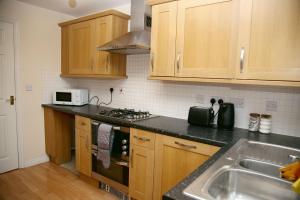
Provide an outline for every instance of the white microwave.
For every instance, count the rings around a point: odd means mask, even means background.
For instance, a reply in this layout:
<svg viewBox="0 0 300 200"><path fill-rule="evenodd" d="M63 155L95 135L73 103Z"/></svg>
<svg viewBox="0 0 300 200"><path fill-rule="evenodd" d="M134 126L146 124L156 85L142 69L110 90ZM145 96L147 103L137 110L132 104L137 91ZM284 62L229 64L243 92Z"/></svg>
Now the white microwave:
<svg viewBox="0 0 300 200"><path fill-rule="evenodd" d="M61 89L63 90L58 90L53 93L53 104L66 105L82 106L83 105L88 104L89 98L89 94L88 90L84 89Z"/></svg>

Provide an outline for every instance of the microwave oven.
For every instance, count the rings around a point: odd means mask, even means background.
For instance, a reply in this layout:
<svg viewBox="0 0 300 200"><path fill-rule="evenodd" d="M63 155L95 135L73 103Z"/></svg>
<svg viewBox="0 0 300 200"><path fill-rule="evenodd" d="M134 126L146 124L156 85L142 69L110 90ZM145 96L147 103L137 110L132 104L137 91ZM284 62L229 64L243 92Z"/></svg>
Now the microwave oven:
<svg viewBox="0 0 300 200"><path fill-rule="evenodd" d="M53 104L66 105L82 106L83 105L88 104L89 98L89 94L88 90L84 89L65 89L61 90L58 90L53 93Z"/></svg>

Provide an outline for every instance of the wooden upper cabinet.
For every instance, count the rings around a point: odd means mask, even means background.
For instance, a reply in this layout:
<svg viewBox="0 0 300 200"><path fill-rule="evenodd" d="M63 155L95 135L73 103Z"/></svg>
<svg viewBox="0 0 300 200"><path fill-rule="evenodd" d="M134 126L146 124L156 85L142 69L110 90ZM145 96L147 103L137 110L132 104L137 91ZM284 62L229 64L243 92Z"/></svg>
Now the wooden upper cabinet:
<svg viewBox="0 0 300 200"><path fill-rule="evenodd" d="M238 54L241 54L241 60L238 61L237 77L241 79L281 80L296 81L300 81L300 0L244 0L240 2L240 34Z"/></svg>
<svg viewBox="0 0 300 200"><path fill-rule="evenodd" d="M68 57L69 63L69 73L72 74L88 74L92 73L93 67L93 56L92 56L95 50L94 51L95 23L94 21L84 21L86 22L82 22L75 24L73 24L69 26L68 36L69 40L69 59Z"/></svg>
<svg viewBox="0 0 300 200"><path fill-rule="evenodd" d="M106 52L97 50L98 47L114 39L123 35L128 32L128 22L129 16L113 10L109 10L104 12L84 17L59 24L62 29L62 37L61 68L62 76L78 77L113 78L126 78L126 55L112 54Z"/></svg>
<svg viewBox="0 0 300 200"><path fill-rule="evenodd" d="M95 53L95 67L94 72L97 74L108 74L109 72L109 63L111 58L110 57L110 53L103 51L97 51L96 48L112 40L113 39L112 32L112 20L113 16L107 16L105 17L99 18L95 20L96 24L96 36L95 34L96 39L95 46L94 45Z"/></svg>
<svg viewBox="0 0 300 200"><path fill-rule="evenodd" d="M152 23L151 46L151 51L150 76L174 76L175 61L176 43L176 34L177 12L177 1L173 2L152 6Z"/></svg>
<svg viewBox="0 0 300 200"><path fill-rule="evenodd" d="M234 70L236 47L236 38L238 6L237 0L185 0L183 1L178 1L177 41L176 76L183 77L214 78L234 78Z"/></svg>

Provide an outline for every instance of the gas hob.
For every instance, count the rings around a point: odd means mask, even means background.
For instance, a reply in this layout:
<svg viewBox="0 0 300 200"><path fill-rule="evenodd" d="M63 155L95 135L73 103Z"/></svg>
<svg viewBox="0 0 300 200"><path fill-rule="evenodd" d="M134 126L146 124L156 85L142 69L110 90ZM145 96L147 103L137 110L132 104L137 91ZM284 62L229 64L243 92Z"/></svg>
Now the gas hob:
<svg viewBox="0 0 300 200"><path fill-rule="evenodd" d="M102 110L97 114L104 116L112 118L119 119L131 122L133 122L148 119L158 116L150 114L148 111L135 111L134 109L130 109L124 108L126 109L118 109L106 110Z"/></svg>

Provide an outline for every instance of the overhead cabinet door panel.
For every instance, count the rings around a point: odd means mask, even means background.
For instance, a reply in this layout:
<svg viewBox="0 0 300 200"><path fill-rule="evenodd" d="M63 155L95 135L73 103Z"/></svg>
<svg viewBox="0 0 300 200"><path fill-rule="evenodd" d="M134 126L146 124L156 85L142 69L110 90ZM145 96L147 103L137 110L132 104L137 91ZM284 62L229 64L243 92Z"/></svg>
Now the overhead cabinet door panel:
<svg viewBox="0 0 300 200"><path fill-rule="evenodd" d="M94 41L95 25L94 21L90 20L92 21L81 22L76 24L70 25L69 30L69 70L70 74L90 74L92 71L93 65L92 60L92 56L94 52Z"/></svg>
<svg viewBox="0 0 300 200"><path fill-rule="evenodd" d="M175 59L176 43L176 33L177 11L177 1L153 6L152 10L153 14L152 22L151 47L151 57L150 72L152 76L174 76Z"/></svg>
<svg viewBox="0 0 300 200"><path fill-rule="evenodd" d="M236 52L236 42L238 9L238 5L236 0L185 0L178 2L177 44L176 76L183 77L216 78L233 78L234 72L234 63Z"/></svg>
<svg viewBox="0 0 300 200"><path fill-rule="evenodd" d="M239 68L237 74L239 79L281 80L300 81L300 0L242 0L240 7L240 28L239 53L241 53L241 59L238 64Z"/></svg>

